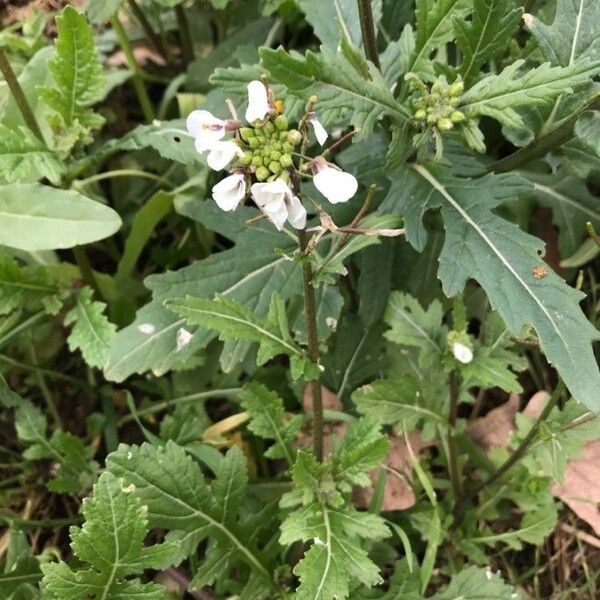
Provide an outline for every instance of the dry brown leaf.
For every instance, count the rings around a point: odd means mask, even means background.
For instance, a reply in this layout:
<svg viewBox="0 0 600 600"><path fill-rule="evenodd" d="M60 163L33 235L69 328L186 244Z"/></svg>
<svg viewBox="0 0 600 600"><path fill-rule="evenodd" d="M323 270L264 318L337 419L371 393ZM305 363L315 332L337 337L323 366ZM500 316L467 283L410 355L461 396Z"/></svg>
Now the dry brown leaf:
<svg viewBox="0 0 600 600"><path fill-rule="evenodd" d="M468 425L468 431L475 442L480 446L486 450L493 446L507 446L515 423L515 416L519 408L520 402L520 398L517 394L512 394L507 402L500 406L490 411L485 416L471 420Z"/></svg>
<svg viewBox="0 0 600 600"><path fill-rule="evenodd" d="M322 386L321 389L322 392L323 408L329 410L342 411L343 407L342 403L338 396L326 388ZM313 400L312 389L310 385L307 385L304 389L302 404L303 404L304 411L308 412L312 411L313 405Z"/></svg>
<svg viewBox="0 0 600 600"><path fill-rule="evenodd" d="M156 51L150 47L144 44L139 44L133 47L133 53L137 63L142 66L144 66L150 62L151 62L158 66L162 66L166 65L165 59ZM125 54L121 49L112 54L107 61L109 66L114 67L128 66L127 60Z"/></svg>

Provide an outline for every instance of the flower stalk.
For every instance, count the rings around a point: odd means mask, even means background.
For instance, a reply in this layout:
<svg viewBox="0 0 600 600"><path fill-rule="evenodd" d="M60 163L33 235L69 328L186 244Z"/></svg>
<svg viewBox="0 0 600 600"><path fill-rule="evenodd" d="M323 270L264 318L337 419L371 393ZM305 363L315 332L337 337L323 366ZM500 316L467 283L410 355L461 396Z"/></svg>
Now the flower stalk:
<svg viewBox="0 0 600 600"><path fill-rule="evenodd" d="M457 372L453 370L449 376L450 401L447 442L448 450L448 461L449 473L455 502L460 503L463 496L462 484L458 456L458 451L455 438L455 430L458 413L458 405L460 393L460 378Z"/></svg>
<svg viewBox="0 0 600 600"><path fill-rule="evenodd" d="M377 38L372 11L371 0L357 0L363 41L365 49L365 56L375 65L378 70L381 70L379 55L377 44Z"/></svg>

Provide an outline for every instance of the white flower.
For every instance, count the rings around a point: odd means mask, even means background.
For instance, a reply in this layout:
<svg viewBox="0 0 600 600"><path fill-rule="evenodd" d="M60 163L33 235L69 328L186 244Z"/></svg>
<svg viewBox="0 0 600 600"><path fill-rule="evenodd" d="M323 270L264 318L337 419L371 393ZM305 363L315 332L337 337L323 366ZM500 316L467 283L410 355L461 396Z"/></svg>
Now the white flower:
<svg viewBox="0 0 600 600"><path fill-rule="evenodd" d="M225 211L232 211L236 209L240 202L244 197L246 193L245 174L238 173L234 173L216 184L212 189L212 195L219 208Z"/></svg>
<svg viewBox="0 0 600 600"><path fill-rule="evenodd" d="M309 121L312 126L317 140L320 145L323 146L328 138L328 134L324 127L319 120L312 116Z"/></svg>
<svg viewBox="0 0 600 600"><path fill-rule="evenodd" d="M226 132L226 121L219 119L206 110L195 110L190 113L186 120L187 129L190 135L195 138L195 146L197 151L201 153L211 148L212 145L222 139Z"/></svg>
<svg viewBox="0 0 600 600"><path fill-rule="evenodd" d="M286 219L295 229L303 229L306 225L306 221L307 215L306 210L300 201L292 192L286 183L281 178L274 181L265 183L256 183L252 185L251 192L253 198L256 203L263 212L275 226L279 230L283 229Z"/></svg>
<svg viewBox="0 0 600 600"><path fill-rule="evenodd" d="M216 171L222 170L237 157L243 156L243 153L237 144L232 141L217 141L211 147L207 159L208 164L210 168Z"/></svg>
<svg viewBox="0 0 600 600"><path fill-rule="evenodd" d="M250 124L258 120L263 120L270 110L270 106L266 86L260 81L254 80L249 83L247 87L249 104L245 114L246 121Z"/></svg>
<svg viewBox="0 0 600 600"><path fill-rule="evenodd" d="M460 362L464 364L468 364L472 361L474 356L471 348L459 342L455 342L452 346L452 351L455 358Z"/></svg>
<svg viewBox="0 0 600 600"><path fill-rule="evenodd" d="M333 204L346 202L356 194L358 187L358 183L355 177L352 175L328 165L323 159L319 160L318 159L314 162L317 172L314 176L313 181L317 189Z"/></svg>

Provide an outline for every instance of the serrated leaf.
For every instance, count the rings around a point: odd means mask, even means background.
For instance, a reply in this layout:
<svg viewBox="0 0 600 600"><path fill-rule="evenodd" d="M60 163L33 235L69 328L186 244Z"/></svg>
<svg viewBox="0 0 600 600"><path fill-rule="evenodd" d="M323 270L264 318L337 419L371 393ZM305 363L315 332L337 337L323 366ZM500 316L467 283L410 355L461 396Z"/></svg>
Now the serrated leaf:
<svg viewBox="0 0 600 600"><path fill-rule="evenodd" d="M57 155L24 126L18 129L11 129L0 123L0 183L10 183L35 179L46 178L57 186L60 181L65 168Z"/></svg>
<svg viewBox="0 0 600 600"><path fill-rule="evenodd" d="M0 186L0 244L27 251L63 249L96 241L109 236L116 232L121 226L121 219L113 209L92 200L73 190L63 190L32 183L18 183Z"/></svg>
<svg viewBox="0 0 600 600"><path fill-rule="evenodd" d="M447 588L431 597L431 600L523 600L523 596L519 593L511 586L504 582L498 573L493 573L489 568L483 569L472 566L453 576Z"/></svg>
<svg viewBox="0 0 600 600"><path fill-rule="evenodd" d="M90 598L101 600L123 600L134 597L156 599L164 598L165 589L156 584L143 584L138 580L129 580L131 576L140 574L148 568L163 568L171 564L176 548L174 544L164 543L144 548L143 542L149 531L147 514L148 509L136 494L134 486L125 487L123 482L110 473L103 473L94 487L93 496L85 499L82 508L85 521L82 527L70 527L71 545L75 555L86 565L74 570L64 562L42 565L44 588L51 596L63 600L82 600Z"/></svg>
<svg viewBox="0 0 600 600"><path fill-rule="evenodd" d="M588 111L581 116L577 121L575 125L575 133L578 139L591 151L597 156L600 157L600 111Z"/></svg>
<svg viewBox="0 0 600 600"><path fill-rule="evenodd" d="M593 410L600 410L597 390L600 386L600 375L592 350L591 342L598 338L598 333L585 318L578 304L583 295L570 287L542 263L539 256L543 248L541 242L491 212L495 206L528 190L529 186L523 179L513 175L491 175L475 180L454 177L445 167L414 165L404 170L393 186L394 191L384 202L382 210L404 214L408 241L418 249L424 246L426 235L421 221L426 210L441 208L446 231L446 238L440 257L439 277L447 296L451 297L462 291L468 278L474 278L485 290L493 307L501 316L513 335L521 335L523 328L531 326L537 331L541 347L549 361L556 367L574 396ZM404 190L400 197L396 190Z"/></svg>
<svg viewBox="0 0 600 600"><path fill-rule="evenodd" d="M74 325L67 339L71 351L80 350L84 359L89 366L101 368L106 363L110 342L116 329L115 325L110 322L104 313L107 304L93 300L93 289L85 287L76 295L75 305L65 316L64 322L65 326Z"/></svg>
<svg viewBox="0 0 600 600"><path fill-rule="evenodd" d="M245 386L240 395L240 402L242 406L250 415L250 421L247 428L261 438L276 441L265 453L265 456L273 459L285 458L290 465L294 463L292 448L292 444L303 423L303 417L298 415L286 421L283 400L276 394L260 383L250 383Z"/></svg>
<svg viewBox="0 0 600 600"><path fill-rule="evenodd" d="M489 75L477 83L462 95L459 109L469 116L488 116L498 121L505 126L517 129L524 127L524 122L516 109L549 105L561 95L572 93L577 87L588 84L592 77L600 72L600 62L582 62L566 67L553 67L546 63L536 68L527 70L519 74L524 64L524 60L517 60L497 75Z"/></svg>
<svg viewBox="0 0 600 600"><path fill-rule="evenodd" d="M468 87L472 80L478 76L481 66L499 51L506 48L507 44L517 29L521 20L522 9L516 8L511 0L476 0L473 4L473 14L471 23L460 17L453 18L453 27L457 43L463 54L463 59L459 71Z"/></svg>
<svg viewBox="0 0 600 600"><path fill-rule="evenodd" d="M555 19L552 25L547 25L532 15L529 27L541 48L545 58L556 65L572 65L576 60L583 59L600 60L600 4L594 0L558 0Z"/></svg>
<svg viewBox="0 0 600 600"><path fill-rule="evenodd" d="M222 552L232 552L235 559L247 563L266 586L270 585L271 576L264 564L261 552L256 548L254 537L259 524L251 522L239 523L241 492L247 482L246 466L242 451L238 448L232 448L222 462L216 481L212 486L207 483L198 465L187 455L185 450L169 441L163 448L144 444L140 447L122 445L106 459L109 471L124 479L127 485L134 484L137 494L148 507L148 516L151 527L165 528L184 533L189 542L186 547L190 554L194 552L199 543L208 536L216 540Z"/></svg>

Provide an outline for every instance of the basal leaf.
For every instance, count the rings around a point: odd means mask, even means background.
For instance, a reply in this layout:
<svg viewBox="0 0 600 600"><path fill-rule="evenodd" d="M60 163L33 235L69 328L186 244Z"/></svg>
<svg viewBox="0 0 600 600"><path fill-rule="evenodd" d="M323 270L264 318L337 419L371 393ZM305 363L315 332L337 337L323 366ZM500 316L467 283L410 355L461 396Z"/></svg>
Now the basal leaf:
<svg viewBox="0 0 600 600"><path fill-rule="evenodd" d="M598 333L586 319L578 305L583 295L570 287L540 260L543 247L540 241L521 231L517 227L492 213L491 209L529 189L527 182L514 175L492 175L476 180L456 178L444 166L412 165L401 172L381 210L404 214L408 241L418 249L425 245L425 231L421 222L424 212L430 209L441 208L446 231L446 239L440 257L439 275L446 295L451 297L460 292L469 278L475 279L485 290L492 305L515 335L521 335L524 327L534 327L539 337L541 347L549 361L556 367L574 396L593 410L600 410L597 390L600 385L600 375L590 344L598 338Z"/></svg>
<svg viewBox="0 0 600 600"><path fill-rule="evenodd" d="M472 566L453 576L447 588L431 597L431 600L481 600L486 599L493 600L523 600L523 596L511 586L504 582L498 573L494 573L489 569L484 569Z"/></svg>

